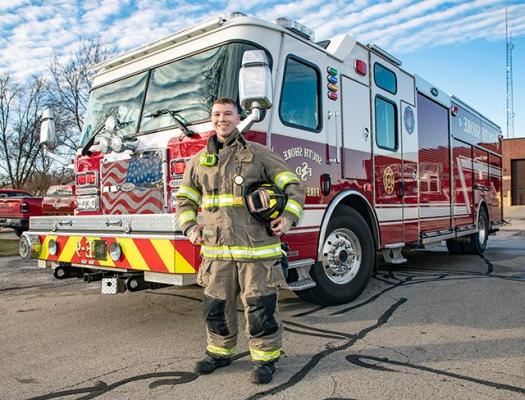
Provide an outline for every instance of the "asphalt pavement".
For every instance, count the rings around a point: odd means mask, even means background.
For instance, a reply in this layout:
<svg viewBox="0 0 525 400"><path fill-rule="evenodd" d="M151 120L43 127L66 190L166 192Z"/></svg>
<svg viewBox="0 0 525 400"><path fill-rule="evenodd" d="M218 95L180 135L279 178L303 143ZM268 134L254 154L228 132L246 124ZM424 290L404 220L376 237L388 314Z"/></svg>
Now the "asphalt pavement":
<svg viewBox="0 0 525 400"><path fill-rule="evenodd" d="M449 256L443 246L409 253L409 263L397 266L382 265L365 292L352 303L335 307L322 307L301 301L291 292L281 291L280 308L284 326L284 356L279 363L274 382L263 387L249 383L250 365L245 338L240 337L237 358L231 365L208 376L199 376L192 372L193 364L204 355L205 340L201 309L202 292L198 287L168 288L112 296L100 294L100 282L86 283L75 278L57 282L49 271L36 268L34 262L12 257L0 258L0 325L3 333L0 348L0 399L324 399L525 399L525 231L516 229L516 217L512 225L491 238L485 256Z"/></svg>

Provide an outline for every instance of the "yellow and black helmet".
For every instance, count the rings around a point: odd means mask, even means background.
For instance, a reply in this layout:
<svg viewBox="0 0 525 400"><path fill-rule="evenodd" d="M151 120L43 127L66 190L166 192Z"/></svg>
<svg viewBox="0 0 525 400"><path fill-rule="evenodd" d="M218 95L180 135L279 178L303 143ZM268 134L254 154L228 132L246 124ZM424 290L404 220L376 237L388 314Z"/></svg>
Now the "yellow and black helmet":
<svg viewBox="0 0 525 400"><path fill-rule="evenodd" d="M263 224L267 225L274 219L280 216L284 210L287 200L287 196L282 189L273 184L265 182L255 182L245 187L244 194L245 203L248 210L254 217L258 221Z"/></svg>

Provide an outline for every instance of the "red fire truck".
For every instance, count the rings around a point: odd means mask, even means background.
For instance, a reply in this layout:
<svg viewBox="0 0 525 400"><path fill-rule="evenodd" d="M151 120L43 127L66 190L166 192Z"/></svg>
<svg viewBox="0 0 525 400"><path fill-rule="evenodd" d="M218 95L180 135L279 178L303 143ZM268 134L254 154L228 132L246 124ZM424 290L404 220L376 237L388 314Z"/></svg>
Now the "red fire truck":
<svg viewBox="0 0 525 400"><path fill-rule="evenodd" d="M174 200L187 160L203 147L212 133L209 114L213 100L224 96L240 100L248 117L241 123L246 139L267 145L284 158L301 179L306 191L306 206L299 224L283 238L289 246L289 288L306 300L326 304L350 302L364 290L380 255L388 263L405 263L402 250L445 240L450 253L482 254L489 236L503 222L501 192L501 129L468 105L402 68L402 62L375 45L363 45L347 35L316 43L312 30L288 18L280 18L272 23L238 13L214 18L119 56L97 66L81 142L75 161L76 181L76 210L74 216L51 216L32 218L20 246L22 256L37 258L40 266L53 268L57 277L73 276L84 270L86 279L102 278L103 292L143 289L152 283L179 285L193 284L200 261L199 248L191 245L180 231L175 217ZM52 118L45 120L42 142L52 142Z"/></svg>

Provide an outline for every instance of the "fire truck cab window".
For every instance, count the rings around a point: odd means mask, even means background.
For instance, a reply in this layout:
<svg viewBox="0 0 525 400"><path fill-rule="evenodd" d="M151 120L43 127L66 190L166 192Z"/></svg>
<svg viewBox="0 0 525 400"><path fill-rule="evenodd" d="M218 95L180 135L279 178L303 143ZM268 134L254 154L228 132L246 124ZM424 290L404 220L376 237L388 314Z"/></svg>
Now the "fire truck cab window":
<svg viewBox="0 0 525 400"><path fill-rule="evenodd" d="M375 118L376 142L378 147L389 150L396 151L398 147L397 129L396 106L391 102L376 95L375 102Z"/></svg>
<svg viewBox="0 0 525 400"><path fill-rule="evenodd" d="M320 119L320 105L319 74L317 69L291 57L287 59L283 81L281 98L279 112L282 122L286 125L318 132L321 128Z"/></svg>
<svg viewBox="0 0 525 400"><path fill-rule="evenodd" d="M185 123L194 123L200 121L209 120L210 112L214 100L218 98L229 98L236 99L238 95L238 76L244 50L256 50L255 46L245 43L229 43L173 62L159 67L152 70L146 97L140 131L145 132L175 126L174 118L178 118Z"/></svg>
<svg viewBox="0 0 525 400"><path fill-rule="evenodd" d="M385 90L395 95L397 92L397 79L395 73L382 65L378 63L374 63L374 79L376 86Z"/></svg>

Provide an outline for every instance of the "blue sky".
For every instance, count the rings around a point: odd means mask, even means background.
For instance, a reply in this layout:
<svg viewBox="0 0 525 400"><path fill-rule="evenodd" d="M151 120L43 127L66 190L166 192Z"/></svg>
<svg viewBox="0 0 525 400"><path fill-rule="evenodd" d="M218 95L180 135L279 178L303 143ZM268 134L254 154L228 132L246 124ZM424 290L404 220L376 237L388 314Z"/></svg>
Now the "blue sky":
<svg viewBox="0 0 525 400"><path fill-rule="evenodd" d="M233 11L240 11L271 21L283 15L294 18L315 30L317 41L347 32L363 43L376 43L403 61L404 68L421 76L446 92L456 95L498 124L506 133L505 32L505 5L509 11L509 22L514 38L514 91L515 137L525 137L525 0L432 0L350 1L334 0L322 3L316 0L281 1L267 0L195 1L141 0L47 0L0 0L0 74L10 73L22 82L34 73L44 72L53 52L66 56L68 47L76 42L100 34L123 51L160 38L208 17Z"/></svg>

